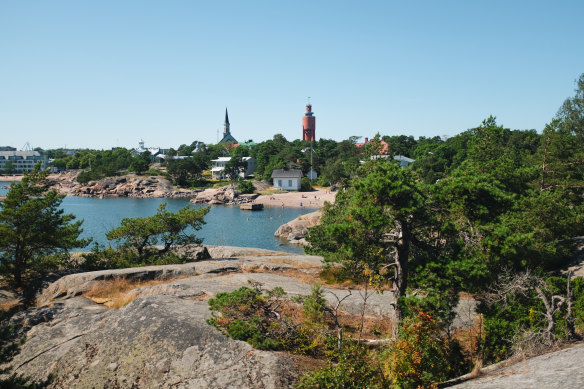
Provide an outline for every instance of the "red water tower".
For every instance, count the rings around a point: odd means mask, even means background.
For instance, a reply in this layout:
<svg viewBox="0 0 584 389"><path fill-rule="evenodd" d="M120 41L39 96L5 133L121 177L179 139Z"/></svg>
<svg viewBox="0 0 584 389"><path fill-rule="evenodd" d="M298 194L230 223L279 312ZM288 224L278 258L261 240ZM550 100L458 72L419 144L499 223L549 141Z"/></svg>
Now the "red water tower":
<svg viewBox="0 0 584 389"><path fill-rule="evenodd" d="M304 117L302 121L303 129L303 141L315 141L315 117L313 116L312 107L310 103L306 105L306 112Z"/></svg>

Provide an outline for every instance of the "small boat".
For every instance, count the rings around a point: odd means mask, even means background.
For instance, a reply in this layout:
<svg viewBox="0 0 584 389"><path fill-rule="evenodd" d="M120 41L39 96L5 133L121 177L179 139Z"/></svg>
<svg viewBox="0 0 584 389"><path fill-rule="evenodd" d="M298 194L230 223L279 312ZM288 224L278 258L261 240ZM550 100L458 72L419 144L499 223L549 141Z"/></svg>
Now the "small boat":
<svg viewBox="0 0 584 389"><path fill-rule="evenodd" d="M256 211L263 210L264 207L263 204L259 203L244 203L246 204L241 204L240 207L241 210L247 210Z"/></svg>

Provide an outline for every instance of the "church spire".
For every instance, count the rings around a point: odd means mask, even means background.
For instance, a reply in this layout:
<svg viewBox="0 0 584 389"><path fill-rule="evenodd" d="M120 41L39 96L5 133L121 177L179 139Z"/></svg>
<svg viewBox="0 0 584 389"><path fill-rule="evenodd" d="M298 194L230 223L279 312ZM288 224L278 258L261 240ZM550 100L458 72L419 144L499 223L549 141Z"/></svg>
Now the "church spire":
<svg viewBox="0 0 584 389"><path fill-rule="evenodd" d="M225 113L224 130L224 135L226 135L230 134L230 125L229 121L227 107Z"/></svg>

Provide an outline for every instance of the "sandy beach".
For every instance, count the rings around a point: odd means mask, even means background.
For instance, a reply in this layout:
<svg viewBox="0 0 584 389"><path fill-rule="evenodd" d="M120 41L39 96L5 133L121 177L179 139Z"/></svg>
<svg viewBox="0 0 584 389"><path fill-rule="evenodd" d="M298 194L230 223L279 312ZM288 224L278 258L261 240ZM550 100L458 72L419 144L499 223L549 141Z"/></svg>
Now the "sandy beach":
<svg viewBox="0 0 584 389"><path fill-rule="evenodd" d="M16 176L6 176L2 175L1 177L0 175L0 182L6 182L21 181L23 177L22 175Z"/></svg>
<svg viewBox="0 0 584 389"><path fill-rule="evenodd" d="M263 204L267 207L294 207L317 208L322 208L325 201L332 203L334 203L336 192L331 192L327 189L319 189L309 192L292 192L269 195L261 195L253 202Z"/></svg>

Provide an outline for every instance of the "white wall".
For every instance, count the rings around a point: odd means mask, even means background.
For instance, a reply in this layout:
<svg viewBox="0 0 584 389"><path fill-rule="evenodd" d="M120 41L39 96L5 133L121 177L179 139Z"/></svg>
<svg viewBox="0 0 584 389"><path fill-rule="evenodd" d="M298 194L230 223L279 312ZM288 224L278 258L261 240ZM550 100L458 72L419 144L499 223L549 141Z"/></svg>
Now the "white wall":
<svg viewBox="0 0 584 389"><path fill-rule="evenodd" d="M274 189L291 190L300 190L301 186L301 178L274 178Z"/></svg>

